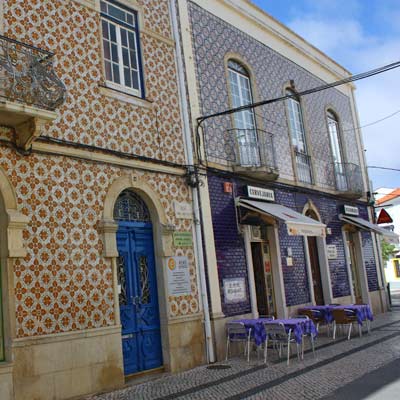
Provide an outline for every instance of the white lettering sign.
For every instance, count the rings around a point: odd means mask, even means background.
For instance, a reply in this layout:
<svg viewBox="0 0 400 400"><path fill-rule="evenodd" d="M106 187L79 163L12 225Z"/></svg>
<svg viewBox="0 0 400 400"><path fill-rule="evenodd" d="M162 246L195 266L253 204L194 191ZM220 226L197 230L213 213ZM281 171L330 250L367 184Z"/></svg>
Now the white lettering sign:
<svg viewBox="0 0 400 400"><path fill-rule="evenodd" d="M223 280L224 293L225 303L234 303L239 302L246 301L246 286L244 278L231 278Z"/></svg>
<svg viewBox="0 0 400 400"><path fill-rule="evenodd" d="M265 200L270 201L275 201L274 191L269 189L262 188L250 186L247 186L247 191L248 197Z"/></svg>
<svg viewBox="0 0 400 400"><path fill-rule="evenodd" d="M174 201L174 208L175 214L178 219L192 219L193 217L192 208L190 204L189 203L183 202Z"/></svg>
<svg viewBox="0 0 400 400"><path fill-rule="evenodd" d="M327 252L327 258L330 259L337 259L338 255L337 254L337 249L336 245L328 245L326 246Z"/></svg>
<svg viewBox="0 0 400 400"><path fill-rule="evenodd" d="M184 256L177 256L175 257L169 257L166 262L167 266L168 284L168 290L170 296L178 296L189 295L191 292L191 285L190 278L189 265L188 258Z"/></svg>
<svg viewBox="0 0 400 400"><path fill-rule="evenodd" d="M358 216L359 215L359 211L357 207L348 205L344 205L344 213L348 215Z"/></svg>

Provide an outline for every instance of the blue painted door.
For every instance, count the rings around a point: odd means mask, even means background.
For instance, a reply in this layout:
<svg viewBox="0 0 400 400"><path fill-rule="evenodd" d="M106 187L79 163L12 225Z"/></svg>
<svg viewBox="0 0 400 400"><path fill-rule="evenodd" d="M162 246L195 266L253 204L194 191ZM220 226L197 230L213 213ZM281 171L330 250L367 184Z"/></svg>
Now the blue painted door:
<svg viewBox="0 0 400 400"><path fill-rule="evenodd" d="M118 273L120 312L122 328L122 343L125 375L159 367L162 365L162 355L158 301L152 227L151 223L133 222L119 222L119 228L117 234L117 244L119 252L118 265Z"/></svg>

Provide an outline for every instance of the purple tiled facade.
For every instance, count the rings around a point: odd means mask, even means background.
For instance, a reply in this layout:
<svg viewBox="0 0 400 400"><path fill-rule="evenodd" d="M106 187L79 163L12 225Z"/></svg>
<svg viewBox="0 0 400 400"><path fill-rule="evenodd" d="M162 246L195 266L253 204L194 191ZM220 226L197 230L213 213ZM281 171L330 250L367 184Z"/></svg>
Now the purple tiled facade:
<svg viewBox="0 0 400 400"><path fill-rule="evenodd" d="M243 240L238 228L234 201L234 197L243 195L245 186L251 183L241 179L223 177L209 173L208 180L219 277L221 287L225 278L242 277L247 278L247 273L245 249ZM337 258L329 261L329 268L333 293L333 297L350 296L350 291L342 232L343 223L338 217L344 204L357 206L360 212L360 217L366 218L367 214L366 206L360 202L354 203L329 196L322 193L303 193L292 188L279 185L269 185L257 184L257 186L274 189L276 202L301 213L307 201L311 200L318 210L322 221L331 230L331 234L327 235L326 239L327 245L336 245L337 251ZM287 307L310 302L309 284L306 267L303 236L289 236L285 224L279 223L279 237L281 252L281 258ZM371 234L367 232L362 232L363 251L367 272L369 291L378 290L375 259L373 253L373 247ZM246 302L230 304L225 303L222 290L222 297L223 311L227 316L246 313L251 311L249 295ZM285 252L289 246L292 250L294 262L292 266L287 266ZM232 182L234 189L234 194L224 193L223 186L224 182Z"/></svg>
<svg viewBox="0 0 400 400"><path fill-rule="evenodd" d="M346 162L360 165L360 155L351 107L351 99L342 92L333 88L302 97L301 104L308 145L312 154L313 189L304 189L295 185L296 173L292 157L292 149L285 102L278 102L256 109L257 127L273 134L276 162L280 177L294 185L251 181L233 174L223 175L215 170L208 172L208 182L219 282L222 289L224 279L243 277L248 284L245 246L243 237L239 230L234 198L243 195L245 184L274 189L276 202L301 213L307 202L311 201L318 210L322 221L332 231L326 238L327 245L336 245L337 257L329 261L329 270L334 298L351 295L342 229L343 223L338 217L344 204L357 206L362 218L368 219L366 203L346 200L327 193L336 191L334 164L326 122L326 110L331 109L338 117L340 129L347 134L341 136L343 157ZM227 73L227 57L235 59L251 72L251 84L254 100L272 99L283 95L285 86L292 82L299 92L325 83L301 66L278 53L274 50L192 2L188 1L200 107L202 116L230 109ZM279 223L278 232L281 255L281 264L287 307L311 302L303 236L288 236L286 224ZM205 120L201 128L206 160L227 170L235 161L235 140L229 129L234 127L231 114ZM362 236L363 252L370 292L378 289L378 285L371 234L363 232ZM251 312L249 290L247 286L247 300L239 303L226 303L221 289L223 313L228 316ZM224 193L223 182L232 182L234 194ZM286 265L287 247L292 249L293 266Z"/></svg>

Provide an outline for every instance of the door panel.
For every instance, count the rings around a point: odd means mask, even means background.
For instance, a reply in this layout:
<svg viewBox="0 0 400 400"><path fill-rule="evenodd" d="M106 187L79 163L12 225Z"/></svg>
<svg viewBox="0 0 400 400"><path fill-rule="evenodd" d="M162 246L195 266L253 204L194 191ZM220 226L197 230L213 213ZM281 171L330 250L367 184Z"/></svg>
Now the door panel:
<svg viewBox="0 0 400 400"><path fill-rule="evenodd" d="M252 242L251 245L253 266L254 270L254 275L256 290L257 305L258 311L260 315L268 315L267 296L265 282L265 278L263 264L263 258L262 254L261 243L257 242Z"/></svg>
<svg viewBox="0 0 400 400"><path fill-rule="evenodd" d="M159 314L156 277L152 230L150 223L121 222L117 235L117 243L120 256L119 258L118 279L121 286L120 303L125 374L130 374L152 368L162 366L162 355ZM123 282L124 276L126 281L124 289Z"/></svg>
<svg viewBox="0 0 400 400"><path fill-rule="evenodd" d="M311 267L315 301L317 305L325 305L323 294L322 284L321 277L318 250L317 245L317 241L316 237L307 237L309 253Z"/></svg>

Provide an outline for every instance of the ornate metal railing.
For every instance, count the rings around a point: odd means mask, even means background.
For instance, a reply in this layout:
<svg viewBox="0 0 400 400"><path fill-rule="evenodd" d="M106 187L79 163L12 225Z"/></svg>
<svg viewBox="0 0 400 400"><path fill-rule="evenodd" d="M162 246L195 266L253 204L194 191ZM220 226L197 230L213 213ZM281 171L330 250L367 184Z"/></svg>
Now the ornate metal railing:
<svg viewBox="0 0 400 400"><path fill-rule="evenodd" d="M295 156L297 171L298 180L304 183L312 184L313 182L313 178L311 164L311 157L307 154L297 151L295 151Z"/></svg>
<svg viewBox="0 0 400 400"><path fill-rule="evenodd" d="M341 192L350 192L356 194L362 195L364 190L361 169L359 165L351 163L334 163L334 171L336 183L336 189Z"/></svg>
<svg viewBox="0 0 400 400"><path fill-rule="evenodd" d="M276 159L272 133L257 129L228 129L228 136L235 139L235 152L234 150L235 157L234 164L243 167L265 167L275 169L277 169Z"/></svg>
<svg viewBox="0 0 400 400"><path fill-rule="evenodd" d="M48 52L0 35L0 97L4 98L9 101L14 101L34 106L48 110L54 110L65 101L66 93L66 88L56 74L53 65L53 54Z"/></svg>

